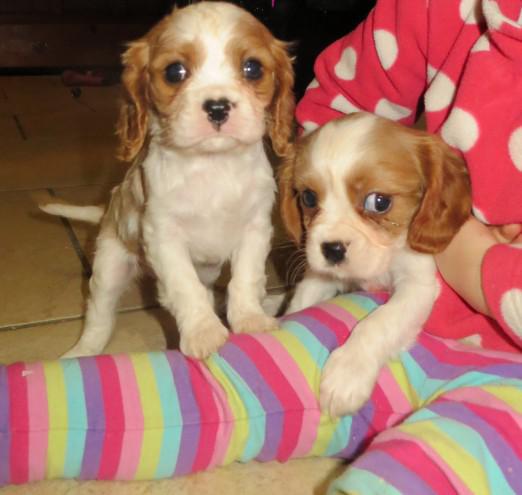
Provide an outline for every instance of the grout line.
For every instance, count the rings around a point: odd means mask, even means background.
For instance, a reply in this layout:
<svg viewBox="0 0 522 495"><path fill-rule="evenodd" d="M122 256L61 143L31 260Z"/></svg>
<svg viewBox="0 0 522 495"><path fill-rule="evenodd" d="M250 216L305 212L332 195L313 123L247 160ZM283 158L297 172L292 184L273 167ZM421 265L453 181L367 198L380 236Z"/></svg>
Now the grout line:
<svg viewBox="0 0 522 495"><path fill-rule="evenodd" d="M18 116L15 114L13 114L12 117L19 133L22 139L22 140L26 141L27 139L27 135Z"/></svg>
<svg viewBox="0 0 522 495"><path fill-rule="evenodd" d="M60 219L65 228L66 232L73 247L79 259L82 266L83 275L88 279L92 274L92 269L91 265L84 252L68 219L59 215ZM47 190L51 196L55 197L56 195L52 188L48 188Z"/></svg>
<svg viewBox="0 0 522 495"><path fill-rule="evenodd" d="M79 321L84 319L84 315L78 315L76 316L54 318L43 320L38 320L30 322L24 323L13 324L3 325L0 326L0 333L5 332L13 331L32 327L36 327L46 325L53 323L62 323L74 321ZM160 307L159 305L147 305L149 306L137 307L125 308L117 311L117 314L124 314L136 312L146 310L156 309Z"/></svg>

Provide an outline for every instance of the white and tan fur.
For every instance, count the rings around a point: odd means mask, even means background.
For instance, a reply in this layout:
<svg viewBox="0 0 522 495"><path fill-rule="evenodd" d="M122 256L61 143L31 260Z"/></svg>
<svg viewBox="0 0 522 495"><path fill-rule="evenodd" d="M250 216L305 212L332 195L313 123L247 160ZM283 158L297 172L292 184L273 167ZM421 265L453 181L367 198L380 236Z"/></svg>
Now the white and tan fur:
<svg viewBox="0 0 522 495"><path fill-rule="evenodd" d="M386 289L391 291L390 299L358 324L345 344L331 354L324 368L320 392L321 407L334 415L352 413L359 409L369 397L382 366L401 351L412 345L430 313L439 290L433 254L442 250L470 214L469 180L464 162L439 138L369 114L359 113L335 120L301 139L294 159L287 162L280 172L281 206L283 219L289 232L297 242L304 242L309 269L297 287L288 311L294 312L356 286L366 290ZM391 199L389 210L381 212L374 211L376 195ZM315 205L306 191L313 191L316 200Z"/></svg>
<svg viewBox="0 0 522 495"><path fill-rule="evenodd" d="M201 2L174 11L142 38L130 44L123 56L124 71L122 77L125 93L118 128L121 143L120 158L134 162L121 184L114 188L108 208L45 205L45 211L83 220L101 220L84 329L80 340L65 356L93 355L102 352L110 337L119 296L139 272L139 264L144 261L153 269L157 277L160 303L175 316L180 334L180 349L187 355L202 358L217 350L227 339L228 331L214 311L212 287L226 261L230 261L232 274L228 289L227 317L233 331L269 330L277 327L276 320L264 313L260 304L265 292L265 264L272 234L271 215L276 188L263 137L268 136L275 154L285 156L292 128L293 102L293 72L285 44L275 39L263 25L244 10L224 2ZM262 66L261 77L247 78L244 66L253 59ZM204 106L209 102L226 102L226 110L210 110ZM182 78L172 80L172 67L179 76L179 63L185 72Z"/></svg>

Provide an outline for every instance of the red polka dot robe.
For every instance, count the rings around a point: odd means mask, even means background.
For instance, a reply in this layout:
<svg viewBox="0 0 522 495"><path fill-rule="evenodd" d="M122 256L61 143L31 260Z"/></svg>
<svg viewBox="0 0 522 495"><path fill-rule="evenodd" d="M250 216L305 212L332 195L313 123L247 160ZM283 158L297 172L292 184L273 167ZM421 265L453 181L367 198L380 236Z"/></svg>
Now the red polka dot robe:
<svg viewBox="0 0 522 495"><path fill-rule="evenodd" d="M315 77L297 108L297 119L307 131L345 113L363 110L412 125L423 102L428 130L440 134L445 141L462 152L468 164L472 182L474 215L484 223L493 224L522 223L522 0L380 0L367 19L356 30L329 46L316 60ZM500 349L522 348L522 245L496 245L488 251L482 265L483 290L494 317L490 318L475 312L441 279L442 290L425 330L436 335L458 339L478 335L483 346Z"/></svg>

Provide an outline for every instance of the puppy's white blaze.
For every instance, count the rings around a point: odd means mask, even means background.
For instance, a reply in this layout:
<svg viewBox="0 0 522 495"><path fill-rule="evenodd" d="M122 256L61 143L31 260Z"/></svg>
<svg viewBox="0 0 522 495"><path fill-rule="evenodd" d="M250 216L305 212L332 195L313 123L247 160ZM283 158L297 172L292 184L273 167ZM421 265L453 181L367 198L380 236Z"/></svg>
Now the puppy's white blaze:
<svg viewBox="0 0 522 495"><path fill-rule="evenodd" d="M368 138L378 119L372 114L363 113L358 119L341 122L334 120L325 125L317 137L311 156L311 162L316 170L329 181L328 188L337 188L342 181L350 172L354 164L365 154L368 144ZM339 138L340 126L342 126L342 131L350 138L344 139Z"/></svg>

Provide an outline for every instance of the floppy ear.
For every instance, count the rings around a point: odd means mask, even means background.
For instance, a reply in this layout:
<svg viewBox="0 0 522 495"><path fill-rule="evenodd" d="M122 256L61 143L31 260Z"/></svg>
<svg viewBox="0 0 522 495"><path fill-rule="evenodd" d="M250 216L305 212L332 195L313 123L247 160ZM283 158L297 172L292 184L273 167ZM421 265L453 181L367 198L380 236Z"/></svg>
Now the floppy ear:
<svg viewBox="0 0 522 495"><path fill-rule="evenodd" d="M293 136L294 126L294 114L295 102L293 93L294 77L294 73L292 65L292 61L287 51L288 45L278 40L274 40L271 47L272 53L276 62L276 67L274 76L275 92L271 103L269 109L268 133L270 137L274 151L279 157L284 157L288 154L291 140Z"/></svg>
<svg viewBox="0 0 522 495"><path fill-rule="evenodd" d="M124 69L122 75L122 80L124 92L124 100L121 105L119 119L117 125L117 134L120 140L117 157L122 160L129 161L134 159L144 144L147 133L148 121L147 88L147 77L146 69L148 61L148 42L143 39L130 43L122 58Z"/></svg>
<svg viewBox="0 0 522 495"><path fill-rule="evenodd" d="M293 241L299 246L303 233L301 220L301 216L297 201L297 195L294 186L294 178L295 158L294 153L289 153L284 159L282 164L279 169L278 176L279 201L280 207L280 212L283 223L287 232Z"/></svg>
<svg viewBox="0 0 522 495"><path fill-rule="evenodd" d="M471 213L471 192L468 171L463 159L437 136L427 136L419 146L419 155L426 188L421 204L410 226L408 237L408 241L411 248L420 252L433 254L443 251Z"/></svg>

